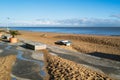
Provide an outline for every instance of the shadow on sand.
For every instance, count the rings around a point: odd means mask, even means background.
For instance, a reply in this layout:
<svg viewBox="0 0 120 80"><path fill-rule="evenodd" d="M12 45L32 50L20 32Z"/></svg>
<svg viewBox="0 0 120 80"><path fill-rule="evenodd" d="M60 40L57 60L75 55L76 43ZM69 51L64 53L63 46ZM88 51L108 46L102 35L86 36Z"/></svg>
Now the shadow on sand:
<svg viewBox="0 0 120 80"><path fill-rule="evenodd" d="M90 55L102 58L111 59L111 60L120 61L120 55L110 54L98 52L95 52L91 53L87 53Z"/></svg>

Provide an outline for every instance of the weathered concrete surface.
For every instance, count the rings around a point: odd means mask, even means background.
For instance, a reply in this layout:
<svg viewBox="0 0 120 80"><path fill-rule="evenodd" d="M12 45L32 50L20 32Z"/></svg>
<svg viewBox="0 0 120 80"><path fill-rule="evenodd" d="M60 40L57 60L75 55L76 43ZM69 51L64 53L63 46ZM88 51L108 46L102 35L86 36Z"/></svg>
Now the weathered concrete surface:
<svg viewBox="0 0 120 80"><path fill-rule="evenodd" d="M13 66L11 75L12 79L13 80L43 80L46 75L45 71L44 70L44 63L43 59L44 61L43 53L39 51L38 52L36 51L32 51L34 50L27 49L20 45L23 45L23 43L12 44L4 42L0 42L0 56L16 55L17 57L17 59L14 65ZM38 54L36 55L41 57L38 58L37 56L36 58L34 54ZM32 57L33 56L35 57Z"/></svg>
<svg viewBox="0 0 120 80"><path fill-rule="evenodd" d="M84 54L77 52L75 52L67 50L62 49L58 47L53 46L49 46L47 47L50 53L55 54L56 54L61 57L65 59L67 59L73 61L77 63L82 64L91 68L98 71L102 72L115 79L120 80L120 62L107 59L103 58L95 57L90 55Z"/></svg>

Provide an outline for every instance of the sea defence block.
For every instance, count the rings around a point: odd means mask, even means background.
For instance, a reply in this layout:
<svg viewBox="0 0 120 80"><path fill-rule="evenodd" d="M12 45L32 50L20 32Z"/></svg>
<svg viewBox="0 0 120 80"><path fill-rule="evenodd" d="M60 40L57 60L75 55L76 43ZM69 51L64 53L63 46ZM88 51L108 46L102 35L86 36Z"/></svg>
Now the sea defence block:
<svg viewBox="0 0 120 80"><path fill-rule="evenodd" d="M26 47L32 49L36 51L37 50L41 50L46 49L47 46L44 44L37 42L27 42L26 45Z"/></svg>

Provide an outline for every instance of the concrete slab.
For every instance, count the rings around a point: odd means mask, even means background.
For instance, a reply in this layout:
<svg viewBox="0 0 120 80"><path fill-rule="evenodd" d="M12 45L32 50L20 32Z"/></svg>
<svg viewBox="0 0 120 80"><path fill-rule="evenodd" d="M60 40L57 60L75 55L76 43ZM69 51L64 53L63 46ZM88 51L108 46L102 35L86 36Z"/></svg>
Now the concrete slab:
<svg viewBox="0 0 120 80"><path fill-rule="evenodd" d="M47 46L44 44L37 42L26 42L25 44L27 45L25 46L36 51L37 50L41 50L46 49Z"/></svg>

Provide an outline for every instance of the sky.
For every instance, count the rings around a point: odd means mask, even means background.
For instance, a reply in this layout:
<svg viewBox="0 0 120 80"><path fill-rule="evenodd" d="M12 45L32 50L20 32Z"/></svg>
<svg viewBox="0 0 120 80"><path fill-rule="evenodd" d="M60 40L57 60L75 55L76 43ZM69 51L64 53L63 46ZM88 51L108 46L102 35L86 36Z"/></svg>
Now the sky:
<svg viewBox="0 0 120 80"><path fill-rule="evenodd" d="M72 27L70 26L85 27L120 27L120 0L0 0L0 26L20 26L34 26L38 27L49 26L67 26Z"/></svg>

